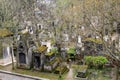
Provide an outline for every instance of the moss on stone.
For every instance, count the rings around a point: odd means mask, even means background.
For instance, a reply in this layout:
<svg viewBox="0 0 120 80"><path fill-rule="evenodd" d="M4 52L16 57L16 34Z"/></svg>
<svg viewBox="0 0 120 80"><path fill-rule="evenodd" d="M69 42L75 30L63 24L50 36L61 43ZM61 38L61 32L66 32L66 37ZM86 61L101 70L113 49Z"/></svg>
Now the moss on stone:
<svg viewBox="0 0 120 80"><path fill-rule="evenodd" d="M4 37L13 35L14 34L10 31L4 28L5 29L0 29L0 37Z"/></svg>
<svg viewBox="0 0 120 80"><path fill-rule="evenodd" d="M49 52L44 55L49 56L50 56L54 54L53 52Z"/></svg>
<svg viewBox="0 0 120 80"><path fill-rule="evenodd" d="M87 38L84 40L82 41L90 41L95 43L102 44L103 43L101 39L91 38Z"/></svg>
<svg viewBox="0 0 120 80"><path fill-rule="evenodd" d="M47 48L46 46L40 46L38 49L39 52L42 52L48 49Z"/></svg>

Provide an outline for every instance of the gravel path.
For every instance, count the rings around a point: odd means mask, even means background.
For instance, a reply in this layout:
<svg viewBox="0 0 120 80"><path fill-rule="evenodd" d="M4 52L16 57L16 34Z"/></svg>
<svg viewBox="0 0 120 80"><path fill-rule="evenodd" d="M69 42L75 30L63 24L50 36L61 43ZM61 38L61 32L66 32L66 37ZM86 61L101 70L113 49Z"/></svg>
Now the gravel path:
<svg viewBox="0 0 120 80"><path fill-rule="evenodd" d="M73 75L73 69L71 67L65 79L66 80L74 80Z"/></svg>

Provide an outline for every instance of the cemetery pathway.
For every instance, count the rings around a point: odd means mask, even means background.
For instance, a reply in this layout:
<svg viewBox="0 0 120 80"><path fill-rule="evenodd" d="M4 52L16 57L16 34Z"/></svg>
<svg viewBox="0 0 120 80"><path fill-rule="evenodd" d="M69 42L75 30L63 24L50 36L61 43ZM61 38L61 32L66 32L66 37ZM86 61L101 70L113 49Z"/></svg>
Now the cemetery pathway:
<svg viewBox="0 0 120 80"><path fill-rule="evenodd" d="M35 79L31 79L18 76L7 74L0 73L0 80L33 80Z"/></svg>
<svg viewBox="0 0 120 80"><path fill-rule="evenodd" d="M19 74L15 73L2 70L0 70L0 80L48 80L50 79L46 79L32 76Z"/></svg>
<svg viewBox="0 0 120 80"><path fill-rule="evenodd" d="M71 67L65 79L66 80L74 80L73 75L73 69Z"/></svg>

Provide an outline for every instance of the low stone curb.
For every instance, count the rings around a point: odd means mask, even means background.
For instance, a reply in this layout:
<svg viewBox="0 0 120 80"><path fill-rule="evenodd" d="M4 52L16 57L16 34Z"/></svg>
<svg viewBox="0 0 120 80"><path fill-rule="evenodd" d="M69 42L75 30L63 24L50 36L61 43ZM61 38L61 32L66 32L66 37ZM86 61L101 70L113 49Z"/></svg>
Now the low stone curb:
<svg viewBox="0 0 120 80"><path fill-rule="evenodd" d="M48 80L50 79L41 78L33 76L25 75L21 74L8 71L0 70L0 73L12 75L23 77L32 79L39 80Z"/></svg>

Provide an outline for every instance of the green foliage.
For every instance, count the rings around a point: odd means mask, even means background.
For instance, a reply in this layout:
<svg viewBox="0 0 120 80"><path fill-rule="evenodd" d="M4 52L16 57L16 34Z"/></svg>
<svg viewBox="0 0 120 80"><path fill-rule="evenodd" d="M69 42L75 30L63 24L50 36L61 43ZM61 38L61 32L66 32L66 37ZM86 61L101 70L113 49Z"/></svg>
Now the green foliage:
<svg viewBox="0 0 120 80"><path fill-rule="evenodd" d="M96 56L98 57L94 57L93 62L94 65L103 65L107 62L109 61L105 58L107 57L100 56Z"/></svg>
<svg viewBox="0 0 120 80"><path fill-rule="evenodd" d="M75 48L73 47L74 48L68 48L70 49L66 52L69 54L75 54Z"/></svg>
<svg viewBox="0 0 120 80"><path fill-rule="evenodd" d="M97 57L91 56L85 56L84 58L87 65L91 66L95 66L96 67L101 66L108 62L109 61L105 58L107 57L99 56L95 56Z"/></svg>
<svg viewBox="0 0 120 80"><path fill-rule="evenodd" d="M59 7L63 7L69 3L71 1L69 0L57 0L57 4Z"/></svg>
<svg viewBox="0 0 120 80"><path fill-rule="evenodd" d="M51 51L52 52L56 54L58 54L58 49L56 48L52 48Z"/></svg>
<svg viewBox="0 0 120 80"><path fill-rule="evenodd" d="M91 56L85 56L84 58L87 65L91 65L89 64L93 63L93 57Z"/></svg>

